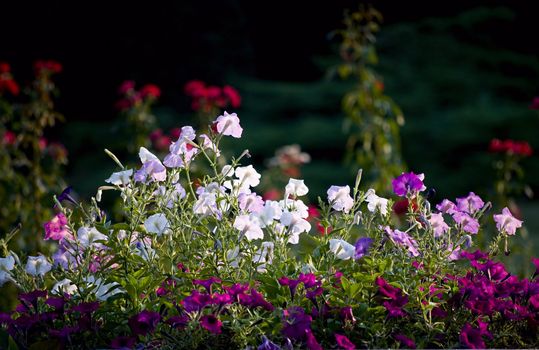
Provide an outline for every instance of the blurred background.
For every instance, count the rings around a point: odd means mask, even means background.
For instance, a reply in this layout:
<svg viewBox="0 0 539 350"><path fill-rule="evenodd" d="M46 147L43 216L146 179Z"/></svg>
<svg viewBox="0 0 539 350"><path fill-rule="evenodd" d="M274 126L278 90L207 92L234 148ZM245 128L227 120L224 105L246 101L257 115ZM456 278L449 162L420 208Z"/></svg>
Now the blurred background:
<svg viewBox="0 0 539 350"><path fill-rule="evenodd" d="M232 85L241 95L241 107L226 109L238 113L244 128L242 141L232 141L226 146L236 154L249 148L255 167L263 169L279 147L295 143L311 156L311 161L301 167L301 175L311 189L310 197L313 202L331 185L351 184L362 162L345 161L350 136L343 97L357 86L359 79L343 79L339 66L343 64L342 38L331 31L344 28L343 12L358 10L358 1L313 2L303 1L282 1L262 2L223 0L142 3L112 2L105 4L50 1L29 4L20 0L2 4L0 60L11 63L11 72L21 84L32 79L32 63L38 59L54 59L64 66L54 80L60 93L54 107L65 116L65 121L47 131L47 138L66 145L69 163L65 168L64 179L81 198L89 198L116 167L102 150L107 147L122 159L136 160L136 154L127 148L126 139L130 137L117 106L119 85L131 79L141 86L151 83L161 88L160 98L151 105L156 126L164 130L197 123L198 114L193 111L191 98L184 92L185 83L197 79L216 86ZM372 1L372 5L383 15L375 41L369 42L377 51L375 68L379 92L392 98L398 119L401 111L405 121L399 124L403 168L426 174L426 185L437 190L435 202L475 192L487 198L495 198L500 152L492 152L492 139L527 141L535 151L538 147L539 112L529 107L539 92L539 26L536 3L507 1L395 2ZM511 196L521 212L532 240L539 227L539 204L530 194L539 191L539 164L536 153L519 158L521 190Z"/></svg>

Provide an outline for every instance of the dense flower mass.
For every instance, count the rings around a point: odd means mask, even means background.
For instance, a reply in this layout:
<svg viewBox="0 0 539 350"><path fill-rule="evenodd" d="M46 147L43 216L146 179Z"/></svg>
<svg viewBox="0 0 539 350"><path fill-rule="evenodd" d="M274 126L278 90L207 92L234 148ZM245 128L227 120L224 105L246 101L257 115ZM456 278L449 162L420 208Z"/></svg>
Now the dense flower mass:
<svg viewBox="0 0 539 350"><path fill-rule="evenodd" d="M509 273L508 265L493 259L499 244L517 233L524 223L505 208L499 213L485 215L491 206L473 192L453 200L445 199L432 206L424 192L424 174L404 173L392 181L395 194L384 198L359 183L328 186L327 197L316 205L308 203L309 183L298 177L285 181L278 195L266 200L257 191L263 184L263 176L251 165L241 164L243 156L227 161L220 151L221 140L230 135L230 142L243 136L243 128L237 113L223 112L202 135L189 125L172 130L163 149L163 158L143 147L139 148L140 166L126 168L111 154L119 168L106 178L89 206L73 199L68 188L57 197L56 212L44 226L44 237L58 246L52 254L18 255L1 246L0 285L12 284L20 290L18 305L10 312L0 314L0 326L12 343L22 348L36 348L48 340L63 348L76 348L80 343L90 348L142 348L290 349L423 348L460 347L470 348L539 346L536 335L539 318L539 260L534 259L535 273L525 279ZM111 217L99 206L102 191L118 191L122 215ZM494 221L498 232L487 253L472 248L486 229L483 216ZM122 87L123 93L133 93L134 83L126 82ZM148 86L145 99L159 96L156 89ZM198 83L191 83L189 92L208 88ZM398 216L389 210L401 201Z"/></svg>

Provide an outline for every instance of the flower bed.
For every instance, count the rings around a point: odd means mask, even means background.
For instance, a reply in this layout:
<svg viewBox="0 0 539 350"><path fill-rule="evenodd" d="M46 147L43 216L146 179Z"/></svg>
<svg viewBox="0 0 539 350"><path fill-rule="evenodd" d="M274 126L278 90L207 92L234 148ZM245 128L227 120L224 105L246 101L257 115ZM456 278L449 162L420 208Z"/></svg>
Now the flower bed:
<svg viewBox="0 0 539 350"><path fill-rule="evenodd" d="M493 216L499 233L487 254L473 248L474 235L481 234L481 221L490 206L475 194L432 205L427 198L424 174L404 173L391 183L398 201L378 196L374 190L361 188L361 171L353 186L330 186L326 201L319 200L319 216L314 222L304 198L309 191L303 180L291 178L280 201L264 200L254 191L262 176L250 165L240 166L248 151L223 166L219 147L222 137L240 138L243 132L238 115L225 113L212 124L207 135L197 135L191 126L184 127L163 161L143 147L140 151L141 168L127 170L113 154L109 154L121 169L110 176L89 205L79 204L67 195L56 198L57 215L44 225L45 239L58 241L58 250L50 257L42 255L22 258L7 249L4 241L0 269L0 283L13 282L20 288L19 304L13 312L0 314L6 344L23 349L32 347L103 348L230 348L285 349L357 348L538 347L537 328L539 320L539 284L535 275L528 280L512 276L492 256L522 224L507 208ZM123 222L112 222L98 205L104 191L119 191L125 215ZM192 171L198 161L210 169L204 176ZM391 207L400 208L401 218L392 213Z"/></svg>

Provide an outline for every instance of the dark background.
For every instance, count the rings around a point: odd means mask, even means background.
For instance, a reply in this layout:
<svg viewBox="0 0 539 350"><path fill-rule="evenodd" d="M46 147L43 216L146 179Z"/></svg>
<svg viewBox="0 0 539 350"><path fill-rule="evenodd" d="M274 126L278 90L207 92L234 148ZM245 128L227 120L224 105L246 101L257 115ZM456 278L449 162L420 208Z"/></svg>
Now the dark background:
<svg viewBox="0 0 539 350"><path fill-rule="evenodd" d="M127 157L117 136L116 89L123 80L132 79L141 84L154 83L162 88L163 94L155 111L163 127L181 126L193 120L189 102L182 92L183 84L190 79L200 79L216 85L231 84L240 90L244 103L238 112L246 129L243 144L231 144L232 149L249 148L254 155L253 162L260 164L281 145L296 142L313 155L314 161L305 168L305 178L313 187L312 195L322 194L330 184L349 182L355 173L342 165L345 138L341 130L340 100L351 84L327 79L327 69L338 63L337 42L329 39L328 32L341 27L343 9L357 9L357 1L316 2L312 1L226 1L126 2L101 3L48 1L44 2L11 1L2 3L0 59L11 63L18 81L31 80L31 63L37 59L56 59L65 66L57 80L61 95L57 105L68 121L49 136L66 144L70 153L67 177L82 196L90 196L114 167L100 149L108 147ZM473 189L486 195L494 178L491 169L492 157L486 150L492 137L529 140L537 149L536 134L539 118L527 108L533 97L539 94L539 58L537 3L508 1L370 2L383 13L385 19L378 43L380 64L377 70L383 75L387 93L403 108L407 123L402 130L404 156L411 170L427 173L428 184L438 188L441 196L459 196ZM529 171L529 181L536 190L539 186L539 166L536 154L524 164Z"/></svg>

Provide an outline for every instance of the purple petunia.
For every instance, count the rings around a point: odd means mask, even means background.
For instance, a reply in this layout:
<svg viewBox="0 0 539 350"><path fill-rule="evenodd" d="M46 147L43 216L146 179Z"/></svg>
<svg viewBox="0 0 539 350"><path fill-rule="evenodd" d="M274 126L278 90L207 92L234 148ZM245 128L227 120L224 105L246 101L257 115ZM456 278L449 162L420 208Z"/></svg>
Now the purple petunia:
<svg viewBox="0 0 539 350"><path fill-rule="evenodd" d="M494 215L494 221L496 222L496 226L499 231L504 233L508 235L515 235L516 229L522 226L523 221L519 220L515 218L507 207L502 209L502 213Z"/></svg>
<svg viewBox="0 0 539 350"><path fill-rule="evenodd" d="M405 348L412 349L416 349L416 345L414 341L403 334L401 333L397 334L392 337L397 341Z"/></svg>
<svg viewBox="0 0 539 350"><path fill-rule="evenodd" d="M485 204L483 200L473 192L471 192L465 197L461 197L456 199L457 205L458 210L469 214L473 214L483 208Z"/></svg>
<svg viewBox="0 0 539 350"><path fill-rule="evenodd" d="M140 335L144 336L154 331L157 325L161 319L161 317L159 313L147 310L144 310L138 314L131 317L128 322L131 329L134 335Z"/></svg>
<svg viewBox="0 0 539 350"><path fill-rule="evenodd" d="M284 336L291 339L296 340L301 340L305 338L306 332L311 330L311 326L312 318L310 315L306 314L303 308L296 306L295 307L291 307L283 311L283 327L281 331Z"/></svg>
<svg viewBox="0 0 539 350"><path fill-rule="evenodd" d="M371 238L367 237L361 237L356 241L355 246L355 255L354 257L356 260L361 258L367 254L372 245L373 241Z"/></svg>
<svg viewBox="0 0 539 350"><path fill-rule="evenodd" d="M221 332L222 323L215 315L211 314L210 315L206 315L200 318L200 325L204 328L210 332L214 334L220 334Z"/></svg>
<svg viewBox="0 0 539 350"><path fill-rule="evenodd" d="M403 197L410 195L415 196L418 192L423 191L427 188L426 187L423 182L424 178L424 174L416 174L412 172L407 173L403 173L396 178L392 180L393 190L396 195Z"/></svg>
<svg viewBox="0 0 539 350"><path fill-rule="evenodd" d="M468 214L464 212L455 212L452 216L455 221L463 231L467 232L471 234L477 234L480 226L478 220L472 217Z"/></svg>
<svg viewBox="0 0 539 350"><path fill-rule="evenodd" d="M207 292L211 294L212 292L212 285L215 284L220 284L221 282L220 278L214 277L213 276L205 280L195 279L191 282L195 285L199 285L204 287L207 291Z"/></svg>

